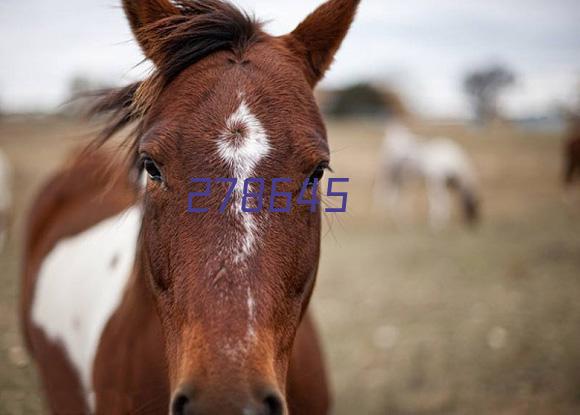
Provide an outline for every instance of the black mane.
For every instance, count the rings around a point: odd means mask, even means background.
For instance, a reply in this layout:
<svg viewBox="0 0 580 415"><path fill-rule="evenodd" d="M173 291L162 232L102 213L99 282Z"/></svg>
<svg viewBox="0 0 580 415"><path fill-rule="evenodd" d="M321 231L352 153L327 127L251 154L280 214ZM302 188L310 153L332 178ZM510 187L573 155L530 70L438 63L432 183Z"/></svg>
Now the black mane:
<svg viewBox="0 0 580 415"><path fill-rule="evenodd" d="M220 50L230 50L237 54L242 54L246 48L259 39L261 33L261 23L254 18L227 1L217 0L177 0L172 3L180 10L181 14L161 20L143 29L145 34L150 33L154 46L153 54L158 53L157 62L164 62L159 68L168 82L183 70L202 59Z"/></svg>
<svg viewBox="0 0 580 415"><path fill-rule="evenodd" d="M147 54L156 64L155 70L149 78L121 88L95 92L96 99L89 112L90 117L106 115L106 122L104 128L91 147L100 146L125 127L142 119L164 87L184 70L204 58L218 51L228 50L239 56L253 44L259 41L263 34L261 22L228 2L219 0L172 0L173 4L180 13L163 19L139 29L139 35L145 37L151 47ZM138 126L130 138L132 150L136 145ZM136 155L130 154L130 158L133 162Z"/></svg>

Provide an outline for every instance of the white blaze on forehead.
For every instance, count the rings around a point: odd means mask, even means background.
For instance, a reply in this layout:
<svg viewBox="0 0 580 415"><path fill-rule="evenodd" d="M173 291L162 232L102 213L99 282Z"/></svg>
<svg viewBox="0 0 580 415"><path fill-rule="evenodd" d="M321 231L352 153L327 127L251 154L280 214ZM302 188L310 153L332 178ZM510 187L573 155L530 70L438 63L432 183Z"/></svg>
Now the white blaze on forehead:
<svg viewBox="0 0 580 415"><path fill-rule="evenodd" d="M108 219L82 233L60 241L44 260L40 268L32 306L31 315L33 323L40 328L51 341L60 343L78 374L86 395L87 402L92 412L95 406L92 379L94 361L103 331L110 318L120 305L134 266L136 247L142 219L141 207L133 207L119 215Z"/></svg>
<svg viewBox="0 0 580 415"><path fill-rule="evenodd" d="M258 164L270 151L270 144L266 131L261 123L254 114L252 114L246 102L242 101L238 109L230 116L226 122L226 131L222 136L218 142L218 148L221 158L229 164L234 175L239 180L237 190L243 191L243 181L248 178L251 178ZM232 135L240 130L240 135L239 139L232 139Z"/></svg>
<svg viewBox="0 0 580 415"><path fill-rule="evenodd" d="M246 259L252 254L258 237L259 227L258 221L266 215L242 212L242 202L245 179L255 177L256 169L261 161L270 154L271 148L267 133L261 122L251 111L241 95L242 100L240 106L226 121L226 129L219 139L217 144L219 156L229 166L231 175L238 181L234 191L231 209L234 216L241 225L241 234L233 236L234 246L228 247L234 264L239 265L241 270L245 265ZM245 336L226 343L224 349L225 353L230 359L234 360L247 353L249 348L256 340L256 302L249 284L246 291L247 298L246 302L248 317L248 325ZM245 283L242 279L239 283ZM252 191L255 186L251 185Z"/></svg>
<svg viewBox="0 0 580 415"><path fill-rule="evenodd" d="M271 149L268 136L263 126L256 116L252 114L246 102L242 99L240 106L226 121L226 130L221 136L217 143L219 155L228 165L231 169L231 173L238 181L234 194L234 201L232 207L242 223L244 234L238 237L238 245L235 250L234 263L242 263L252 251L255 245L258 229L255 215L242 212L242 198L245 179L254 177L255 171L260 161L268 155Z"/></svg>

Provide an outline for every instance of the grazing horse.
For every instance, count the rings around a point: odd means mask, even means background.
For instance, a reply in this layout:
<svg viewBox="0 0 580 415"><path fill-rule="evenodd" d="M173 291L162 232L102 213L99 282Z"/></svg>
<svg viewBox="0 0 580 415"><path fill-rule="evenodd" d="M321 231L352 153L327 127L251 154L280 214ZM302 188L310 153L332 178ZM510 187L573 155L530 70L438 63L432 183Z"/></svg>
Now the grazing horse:
<svg viewBox="0 0 580 415"><path fill-rule="evenodd" d="M565 162L564 169L564 182L567 186L571 185L576 178L580 178L580 117L576 117L572 121L568 140L566 141L564 151L564 158Z"/></svg>
<svg viewBox="0 0 580 415"><path fill-rule="evenodd" d="M51 413L86 413L113 414L146 413L243 415L326 414L331 404L322 355L308 308L317 273L320 244L321 216L306 205L296 206L288 213L245 213L240 209L242 192L236 185L231 205L221 213L217 209L229 187L218 184L207 198L194 200L212 208L204 213L189 213L189 195L201 189L191 183L194 178L264 178L269 184L276 178L291 178L278 188L297 200L304 182L314 184L328 166L329 154L326 131L312 91L328 69L353 20L359 0L331 0L323 4L289 34L276 38L265 33L258 22L229 3L216 0L124 0L123 6L138 43L155 68L149 79L102 95L94 111L109 114L109 123L97 141L99 145L130 124L133 132L128 138L126 163L113 163L109 154L93 147L74 159L44 187L36 201L28 225L22 295L22 319L26 343L37 364ZM267 187L263 199L284 203Z"/></svg>
<svg viewBox="0 0 580 415"><path fill-rule="evenodd" d="M378 201L383 200L385 186L389 192L388 201L391 208L397 210L399 206L401 192L406 182L414 177L418 177L424 180L426 185L428 194L430 223L434 229L438 229L447 224L450 218L449 189L454 189L460 194L464 216L467 222L472 224L477 222L479 215L479 198L477 194L475 174L472 164L463 149L455 142L446 138L438 138L426 140L416 135L401 121L390 121L384 138L379 177L376 187L375 197Z"/></svg>
<svg viewBox="0 0 580 415"><path fill-rule="evenodd" d="M12 169L8 159L0 149L0 251L2 251L6 241L9 228L9 214L12 204L11 184L12 178Z"/></svg>

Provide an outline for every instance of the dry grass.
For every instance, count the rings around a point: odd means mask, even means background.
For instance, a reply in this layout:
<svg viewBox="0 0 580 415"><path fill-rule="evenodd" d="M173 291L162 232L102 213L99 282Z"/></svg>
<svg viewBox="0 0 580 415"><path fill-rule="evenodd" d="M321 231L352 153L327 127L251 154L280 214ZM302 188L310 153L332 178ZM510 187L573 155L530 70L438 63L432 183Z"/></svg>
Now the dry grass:
<svg viewBox="0 0 580 415"><path fill-rule="evenodd" d="M464 143L479 168L484 198L484 224L474 232L463 229L457 222L441 233L431 233L426 226L423 198L419 186L407 200L408 212L404 225L394 226L383 212L373 212L371 192L382 129L376 122L331 122L330 129L333 153L333 167L339 177L351 177L349 214L327 217L333 228L325 231L320 277L314 306L323 334L335 390L337 414L391 415L416 414L575 414L580 412L580 215L580 188L566 197L559 183L561 138L552 135L526 134L504 128L483 134L458 127L423 125L418 129L434 134L445 134ZM44 176L62 161L66 150L78 143L77 136L86 129L73 122L54 120L4 120L0 122L0 143L17 167L15 236L0 258L0 414L31 414L41 412L41 398L37 392L33 368L23 353L17 327L16 310L21 222L31 196Z"/></svg>

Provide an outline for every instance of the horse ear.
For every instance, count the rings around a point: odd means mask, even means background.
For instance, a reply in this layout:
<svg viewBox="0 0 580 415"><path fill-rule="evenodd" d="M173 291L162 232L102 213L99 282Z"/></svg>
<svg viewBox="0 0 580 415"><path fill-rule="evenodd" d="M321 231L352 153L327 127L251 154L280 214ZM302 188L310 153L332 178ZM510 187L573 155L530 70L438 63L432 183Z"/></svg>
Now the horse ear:
<svg viewBox="0 0 580 415"><path fill-rule="evenodd" d="M289 35L283 37L292 52L304 62L306 77L313 88L322 78L333 62L334 57L347 33L353 21L360 0L329 0L311 14Z"/></svg>
<svg viewBox="0 0 580 415"><path fill-rule="evenodd" d="M156 63L161 57L157 56L156 39L157 35L155 30L146 30L166 18L182 15L179 10L170 0L123 0L123 7L134 35L138 42L146 57Z"/></svg>

